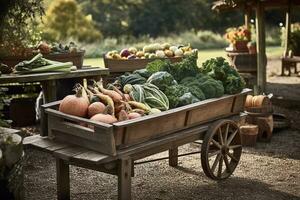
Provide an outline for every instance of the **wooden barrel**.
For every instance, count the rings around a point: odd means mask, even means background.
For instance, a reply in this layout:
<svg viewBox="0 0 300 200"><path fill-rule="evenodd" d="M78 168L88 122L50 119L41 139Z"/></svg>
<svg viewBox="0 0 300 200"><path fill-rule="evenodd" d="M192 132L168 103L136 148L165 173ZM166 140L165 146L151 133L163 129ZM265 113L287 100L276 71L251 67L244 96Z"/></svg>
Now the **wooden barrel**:
<svg viewBox="0 0 300 200"><path fill-rule="evenodd" d="M249 124L248 125L244 125L240 127L241 135L241 139L243 147L244 146L255 146L256 144L257 137L258 133L258 127L257 125Z"/></svg>

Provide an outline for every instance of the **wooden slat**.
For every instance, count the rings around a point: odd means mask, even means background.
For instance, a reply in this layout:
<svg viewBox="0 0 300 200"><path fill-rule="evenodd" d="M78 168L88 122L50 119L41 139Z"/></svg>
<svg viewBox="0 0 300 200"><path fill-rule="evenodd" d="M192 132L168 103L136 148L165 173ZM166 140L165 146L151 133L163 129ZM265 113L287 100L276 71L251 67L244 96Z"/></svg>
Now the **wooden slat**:
<svg viewBox="0 0 300 200"><path fill-rule="evenodd" d="M70 200L70 183L69 168L69 164L65 163L62 159L56 158L56 172L57 190L57 199L60 200Z"/></svg>
<svg viewBox="0 0 300 200"><path fill-rule="evenodd" d="M98 153L94 151L89 151L73 156L71 159L71 161L75 161L84 163L85 162L99 162L104 159L110 156L104 154Z"/></svg>
<svg viewBox="0 0 300 200"><path fill-rule="evenodd" d="M56 116L63 119L67 119L72 121L75 122L84 122L88 124L102 128L106 130L112 128L113 126L109 124L93 121L84 118L71 115L63 113L53 109L47 109L44 111L48 114L51 114L52 116Z"/></svg>
<svg viewBox="0 0 300 200"><path fill-rule="evenodd" d="M64 160L68 160L67 161L72 157L83 153L89 151L85 148L84 148L77 146L68 146L68 147L60 149L54 151L53 154L55 157L60 158Z"/></svg>
<svg viewBox="0 0 300 200"><path fill-rule="evenodd" d="M84 69L80 69L76 71L73 71L69 73L54 72L50 73L40 73L23 75L15 74L4 75L0 76L0 84L5 83L13 83L18 82L22 83L27 82L36 82L50 80L64 79L80 77L86 77L100 75L108 75L109 73L108 69L102 68L88 68Z"/></svg>

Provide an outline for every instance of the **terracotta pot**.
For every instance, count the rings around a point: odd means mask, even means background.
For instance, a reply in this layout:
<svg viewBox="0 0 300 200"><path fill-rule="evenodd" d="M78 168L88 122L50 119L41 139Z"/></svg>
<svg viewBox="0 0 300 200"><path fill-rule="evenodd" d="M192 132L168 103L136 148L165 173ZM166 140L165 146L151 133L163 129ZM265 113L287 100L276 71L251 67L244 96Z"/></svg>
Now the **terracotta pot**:
<svg viewBox="0 0 300 200"><path fill-rule="evenodd" d="M248 46L247 48L248 41L236 41L235 46L236 51L244 51L242 52L247 51L248 51Z"/></svg>

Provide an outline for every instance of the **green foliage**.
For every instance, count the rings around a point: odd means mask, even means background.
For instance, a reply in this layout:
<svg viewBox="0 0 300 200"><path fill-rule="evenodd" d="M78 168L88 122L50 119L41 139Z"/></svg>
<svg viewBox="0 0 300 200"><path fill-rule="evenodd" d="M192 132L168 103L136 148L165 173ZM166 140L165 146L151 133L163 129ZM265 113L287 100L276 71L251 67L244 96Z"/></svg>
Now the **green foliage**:
<svg viewBox="0 0 300 200"><path fill-rule="evenodd" d="M153 74L148 78L147 82L152 84L158 87L160 90L165 91L166 88L172 85L177 84L177 83L174 79L172 75L167 72L163 71L159 72L157 72Z"/></svg>
<svg viewBox="0 0 300 200"><path fill-rule="evenodd" d="M201 69L202 73L206 74L215 79L221 81L225 89L225 93L228 94L235 94L242 91L242 90L245 86L245 82L243 79L235 69L229 65L229 63L225 61L225 59L221 57L216 57L218 58L213 58L204 62Z"/></svg>
<svg viewBox="0 0 300 200"><path fill-rule="evenodd" d="M49 41L65 41L69 39L73 39L80 42L85 42L90 43L101 39L102 35L95 27L95 25L92 19L91 15L85 16L80 7L75 0L56 0L58 1L53 1L46 12L46 15L44 19L44 23L42 26L43 34L43 38Z"/></svg>
<svg viewBox="0 0 300 200"><path fill-rule="evenodd" d="M37 39L39 39L39 33L35 29L37 17L44 14L43 1L41 0L2 0L0 8L0 56L13 55L26 55L26 47L30 46L35 44Z"/></svg>

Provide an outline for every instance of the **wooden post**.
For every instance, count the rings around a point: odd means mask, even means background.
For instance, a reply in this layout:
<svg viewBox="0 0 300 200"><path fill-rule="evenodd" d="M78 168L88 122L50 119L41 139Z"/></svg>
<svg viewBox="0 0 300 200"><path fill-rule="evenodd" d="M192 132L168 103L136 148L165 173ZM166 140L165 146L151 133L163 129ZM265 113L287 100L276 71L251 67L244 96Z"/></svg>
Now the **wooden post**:
<svg viewBox="0 0 300 200"><path fill-rule="evenodd" d="M245 26L249 31L250 27L250 9L246 6L245 5L244 16L244 20Z"/></svg>
<svg viewBox="0 0 300 200"><path fill-rule="evenodd" d="M130 158L126 158L128 159L120 159L118 163L118 199L121 200L131 200L131 174L132 166L131 168L132 162Z"/></svg>
<svg viewBox="0 0 300 200"><path fill-rule="evenodd" d="M57 189L57 199L60 200L69 200L70 198L70 186L69 169L69 165L59 158L56 158L56 171Z"/></svg>
<svg viewBox="0 0 300 200"><path fill-rule="evenodd" d="M257 68L258 66L257 73L257 85L258 93L262 93L265 92L266 80L266 60L265 33L265 27L264 12L264 8L262 5L261 1L257 1L256 12L256 31L257 51Z"/></svg>
<svg viewBox="0 0 300 200"><path fill-rule="evenodd" d="M42 82L42 87L44 94L44 103L49 103L57 100L57 96L56 95L57 91L56 84L56 80L47 80Z"/></svg>
<svg viewBox="0 0 300 200"><path fill-rule="evenodd" d="M288 56L290 36L291 28L291 1L289 0L288 7L286 11L286 22L285 43L284 55L285 57Z"/></svg>
<svg viewBox="0 0 300 200"><path fill-rule="evenodd" d="M169 150L169 165L173 167L179 166L178 165L178 147L170 149Z"/></svg>

